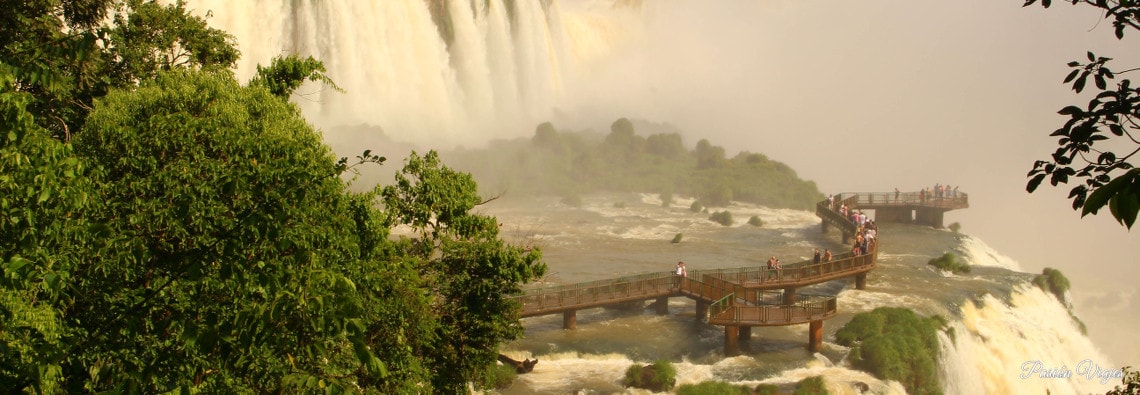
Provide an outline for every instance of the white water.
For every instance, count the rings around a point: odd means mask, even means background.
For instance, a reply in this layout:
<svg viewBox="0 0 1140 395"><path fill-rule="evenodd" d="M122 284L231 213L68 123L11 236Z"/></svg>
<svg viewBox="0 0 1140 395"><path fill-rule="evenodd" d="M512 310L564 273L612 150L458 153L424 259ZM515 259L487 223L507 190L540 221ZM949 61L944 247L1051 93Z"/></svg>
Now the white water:
<svg viewBox="0 0 1140 395"><path fill-rule="evenodd" d="M211 23L237 36L243 56L238 78L249 78L256 65L285 52L313 56L326 62L329 76L348 91L342 94L308 84L295 97L312 121L324 126L361 123L380 126L396 140L448 144L476 144L491 138L525 135L569 99L567 89L590 74L591 68L638 35L635 12L611 8L604 2L554 0L544 9L538 1L516 1L518 20L511 22L501 0L475 1L472 7L450 7L455 37L450 49L441 39L423 0L360 1L190 0L188 6L202 14L212 11ZM1050 295L1030 286L1014 291L1008 303L990 294L960 305L960 319L951 320L957 339L943 338L942 373L947 394L1000 393L1100 393L1119 381L1085 377L1078 369L1086 360L1105 369L1115 367L1073 324L1067 310ZM764 377L740 377L744 371L767 364L768 355L756 354L702 363L679 361L679 384L715 379L750 385L761 383L783 384L822 374L833 393L854 393L852 383L866 383L874 393L904 393L903 387L816 357L805 360L797 366ZM687 210L690 201L678 198L666 215L639 207L617 208L612 199L586 200L584 210L610 219L610 224L581 231L596 236L632 241L665 240L682 231L688 240L722 228ZM586 354L575 352L554 352L536 356L542 360L533 374L520 376L520 382L532 389L623 391L618 382L626 367L638 362L623 354ZM746 220L757 214L799 253L813 246L809 243L794 244L818 225L812 213L737 204L729 208L737 222L733 231L749 232ZM886 306L906 306L925 313L943 312L945 301L872 290L864 291L843 290L838 301L847 314ZM973 237L964 237L958 248L973 265L1019 270L1021 265ZM550 253L595 248L595 244L582 241L581 233L560 228L551 233L530 232ZM1069 378L1021 377L1023 364L1038 362L1044 367L1072 370ZM908 251L892 251L883 253L883 261L930 259ZM660 204L658 196L641 195L637 203ZM801 339L806 328L788 328L792 338ZM528 220L540 225L546 220L536 215ZM838 346L825 341L825 348L835 350Z"/></svg>
<svg viewBox="0 0 1140 395"><path fill-rule="evenodd" d="M567 99L566 90L587 73L596 61L623 47L639 25L631 8L614 8L607 2L577 0L565 2L516 1L515 20L511 20L503 0L451 1L449 9L455 38L449 48L432 21L427 0L356 1L352 0L246 0L238 2L217 0L189 0L188 7L199 16L210 12L209 23L236 36L242 56L236 73L241 80L250 78L259 64L267 64L275 55L292 54L314 57L325 62L330 77L347 92L341 93L313 84L304 85L295 98L311 122L324 127L364 124L381 127L390 138L442 148L485 143L489 138L531 135L535 124L548 120ZM326 136L330 138L358 140L375 136Z"/></svg>
<svg viewBox="0 0 1140 395"><path fill-rule="evenodd" d="M957 339L943 338L943 371L947 393L1034 394L1072 394L1103 393L1121 381L1114 373L1117 368L1075 325L1068 312L1053 296L1033 286L1022 286L1013 294L1008 304L988 294L979 303L967 303L961 307L961 320L953 323ZM1051 375L1035 368L1051 369L1062 374Z"/></svg>

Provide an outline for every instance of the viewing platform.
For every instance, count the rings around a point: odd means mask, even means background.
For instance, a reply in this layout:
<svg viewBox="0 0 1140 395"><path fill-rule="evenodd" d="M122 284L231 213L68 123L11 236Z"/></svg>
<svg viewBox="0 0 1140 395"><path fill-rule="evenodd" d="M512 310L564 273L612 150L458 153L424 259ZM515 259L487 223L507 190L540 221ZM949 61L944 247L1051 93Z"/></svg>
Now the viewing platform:
<svg viewBox="0 0 1140 395"><path fill-rule="evenodd" d="M672 297L686 297L696 301L696 318L725 328L725 355L739 354L739 341L750 339L752 327L809 324L808 348L813 352L819 351L822 343L823 320L834 316L838 313L836 296L798 294L796 289L853 276L857 290L865 289L867 273L875 268L878 251L878 240L874 247L862 256L849 252L837 255L829 262L815 263L809 260L788 265L784 269L770 270L756 266L727 269L691 270L686 277L675 276L670 272L657 272L565 285L531 289L513 297L521 304L520 318L557 314L563 314L563 329L575 329L577 310L618 305L640 301L654 300L652 306L658 314L668 314L668 299ZM833 227L841 230L845 243L857 230L857 226L836 210L844 204L850 209L875 209L880 216L886 212L901 213L905 210L920 210L919 218L935 220L931 210L937 211L937 224L941 224L941 212L968 207L967 197L963 193L954 199L926 199L918 193L893 193L845 193L831 203L825 201L818 203L816 213L821 219L824 232Z"/></svg>

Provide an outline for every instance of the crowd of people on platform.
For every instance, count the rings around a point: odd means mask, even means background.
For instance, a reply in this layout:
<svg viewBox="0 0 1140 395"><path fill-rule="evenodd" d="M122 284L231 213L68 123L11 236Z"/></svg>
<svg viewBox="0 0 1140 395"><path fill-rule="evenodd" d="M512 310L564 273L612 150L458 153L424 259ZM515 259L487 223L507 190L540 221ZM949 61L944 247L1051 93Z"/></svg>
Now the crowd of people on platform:
<svg viewBox="0 0 1140 395"><path fill-rule="evenodd" d="M948 185L944 185L937 183L932 187L927 187L920 190L919 193L920 200L924 202L928 199L953 199L959 197L958 187L956 186L952 188ZM897 198L897 188L896 190L896 200Z"/></svg>
<svg viewBox="0 0 1140 395"><path fill-rule="evenodd" d="M860 210L851 210L833 195L828 195L827 204L830 209L838 212L854 224L856 228L854 244L851 251L854 256L866 255L870 251L874 251L877 232L877 227L873 220ZM765 274L760 275L764 279L779 278L783 269L780 260L774 256L770 256L762 270ZM829 262L833 259L833 254L828 248L821 252L819 248L815 248L812 260L813 264ZM684 262L678 262L673 273L675 280L674 286L679 286L683 279L687 277L687 269ZM939 191L940 197L954 197L957 193L957 188L950 189L937 183L933 191ZM926 189L920 191L920 195L924 196Z"/></svg>

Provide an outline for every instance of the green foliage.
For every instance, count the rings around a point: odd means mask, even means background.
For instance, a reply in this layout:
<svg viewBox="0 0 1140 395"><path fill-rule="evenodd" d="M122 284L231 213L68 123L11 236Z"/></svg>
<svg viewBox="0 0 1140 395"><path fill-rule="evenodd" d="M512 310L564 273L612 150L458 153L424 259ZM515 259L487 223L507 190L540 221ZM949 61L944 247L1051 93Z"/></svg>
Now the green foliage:
<svg viewBox="0 0 1140 395"><path fill-rule="evenodd" d="M734 223L731 213L727 211L720 211L714 213L710 215L708 219L714 222L716 222L724 226L730 226Z"/></svg>
<svg viewBox="0 0 1140 395"><path fill-rule="evenodd" d="M1068 309L1071 318L1078 328L1083 334L1087 334L1087 325L1075 315L1065 297L1071 285L1069 280L1059 270L1047 267L1043 269L1041 274L1034 276L1032 283L1044 291L1051 293L1060 303Z"/></svg>
<svg viewBox="0 0 1140 395"><path fill-rule="evenodd" d="M434 338L440 339L421 351L433 370L432 384L436 390L446 392L463 392L467 382L482 382L478 377L487 365L496 363L498 344L522 336L522 327L517 318L518 304L507 297L521 292L521 285L543 275L546 269L538 249L506 245L499 237L498 223L495 218L471 214L471 210L481 202L473 176L442 165L436 152L432 151L422 157L413 152L397 175L395 184L382 189L383 201L390 214L388 226L407 225L420 237L402 240L394 246L397 256L415 263L420 277L428 279L427 288L435 291L431 307L439 322Z"/></svg>
<svg viewBox="0 0 1140 395"><path fill-rule="evenodd" d="M683 234L681 233L677 233L674 237L671 242L674 244L677 244L681 242L683 238Z"/></svg>
<svg viewBox="0 0 1140 395"><path fill-rule="evenodd" d="M1105 395L1140 395L1140 371L1131 370L1131 366L1126 366L1122 368L1124 374L1121 380L1123 387L1119 385L1115 386L1112 390L1108 391Z"/></svg>
<svg viewBox="0 0 1140 395"><path fill-rule="evenodd" d="M27 109L36 101L32 95L16 91L16 77L5 68L0 68L0 392L9 393L26 391L42 393L64 393L62 363L69 356L68 341L70 334L56 305L69 298L69 283L75 274L74 268L88 259L85 252L93 247L86 234L92 225L87 213L98 209L100 201L95 195L90 177L98 172L75 157L71 146L53 139L49 131L39 127Z"/></svg>
<svg viewBox="0 0 1140 395"><path fill-rule="evenodd" d="M116 90L97 102L72 147L51 138L26 109L35 97L14 91L14 77L0 68L0 121L6 133L0 146L0 316L0 392L114 392L299 393L361 391L375 393L465 392L469 383L485 384L499 344L521 336L516 303L509 299L526 282L543 273L539 250L503 244L495 219L469 213L481 200L471 176L443 166L434 152L421 158L413 153L391 187L362 193L350 192L338 175L346 169L294 106L260 86L239 86L228 71L162 72L133 90ZM412 237L388 238L395 225L412 229ZM365 152L359 159L376 164L380 159Z"/></svg>
<svg viewBox="0 0 1140 395"><path fill-rule="evenodd" d="M5 33L0 35L0 63L9 68L18 81L17 89L33 94L33 101L27 108L40 126L51 131L51 135L60 139L69 139L71 134L81 129L94 100L116 87L132 87L164 70L183 69L224 69L232 66L239 56L233 38L219 30L209 28L204 19L189 15L182 2L170 4L137 0L52 0L17 2L0 14L0 25Z"/></svg>
<svg viewBox="0 0 1140 395"><path fill-rule="evenodd" d="M678 395L752 395L752 390L746 386L740 385L736 385L719 381L706 381L696 384L684 384L677 387L675 393Z"/></svg>
<svg viewBox="0 0 1140 395"><path fill-rule="evenodd" d="M1057 113L1068 118L1062 127L1049 134L1058 139L1058 147L1047 160L1037 160L1028 174L1027 190L1031 193L1047 178L1052 186L1068 183L1070 177L1081 179L1083 183L1072 188L1069 194L1074 210L1081 210L1081 215L1096 214L1107 205L1116 221L1130 229L1135 223L1140 206L1140 171L1130 161L1139 151L1140 143L1135 134L1140 127L1137 121L1140 116L1140 87L1134 87L1128 78L1109 85L1118 75L1107 67L1112 58L1096 55L1090 51L1086 55L1087 61L1075 60L1068 63L1070 70L1064 80L1077 93L1082 93L1091 79L1096 88L1087 106L1071 105L1063 108ZM1140 5L1132 1L1071 0L1071 5L1081 4L1099 9L1107 19L1112 19L1116 39L1122 39L1126 29L1138 30L1137 15L1140 15ZM1047 9L1052 1L1042 0L1041 5ZM1033 5L1037 0L1027 0L1023 6Z"/></svg>
<svg viewBox="0 0 1140 395"><path fill-rule="evenodd" d="M699 202L701 201L694 201L690 206L690 211L695 212L693 213L701 212L704 210L704 206Z"/></svg>
<svg viewBox="0 0 1140 395"><path fill-rule="evenodd" d="M664 360L659 360L650 365L631 365L627 370L623 379L623 385L627 387L632 387L646 389L653 391L666 391L674 387L676 376L676 372L671 362Z"/></svg>
<svg viewBox="0 0 1140 395"><path fill-rule="evenodd" d="M852 347L849 357L854 367L872 374L881 379L900 381L910 394L942 394L936 367L940 351L936 332L945 326L946 321L940 317L922 318L909 309L881 307L867 313L860 313L836 333L837 344Z"/></svg>
<svg viewBox="0 0 1140 395"><path fill-rule="evenodd" d="M324 74L326 70L323 63L311 57L302 58L291 54L284 57L279 56L272 59L270 66L266 67L258 65L256 74L249 84L267 88L274 95L287 99L306 80L322 83L339 92L344 91Z"/></svg>
<svg viewBox="0 0 1140 395"><path fill-rule="evenodd" d="M748 219L748 224L755 227L761 227L765 224L759 216L753 216Z"/></svg>
<svg viewBox="0 0 1140 395"><path fill-rule="evenodd" d="M182 68L197 68L221 70L233 67L240 56L236 46L236 40L225 32L209 27L205 19L188 14L183 0L165 5L158 2L138 0L130 0L126 2L133 12L115 14L113 26L106 30L106 35L114 45L109 47L110 69L117 86L133 85L142 81L155 78L160 71Z"/></svg>
<svg viewBox="0 0 1140 395"><path fill-rule="evenodd" d="M957 222L951 223L948 227L952 232L956 233L960 233L961 227L961 225Z"/></svg>
<svg viewBox="0 0 1140 395"><path fill-rule="evenodd" d="M736 200L775 207L809 209L823 198L814 183L800 179L790 167L761 155L744 152L731 159L725 157L724 150L704 140L691 150L685 149L679 132L666 126L635 122L623 118L613 122L607 135L585 132L560 131L548 122L539 124L531 138L496 142L484 150L466 150L444 153L452 164L473 173L481 183L517 195L565 194L566 189L583 194L601 192L628 192L661 193L664 206L670 204L674 196L690 196L702 201L704 205L723 207ZM637 135L637 128L643 125L660 132L646 135Z"/></svg>
<svg viewBox="0 0 1140 395"><path fill-rule="evenodd" d="M1066 304L1065 298L1065 294L1070 288L1070 281L1059 270L1047 267L1043 269L1041 274L1034 276L1032 282L1041 289L1054 295L1062 304Z"/></svg>
<svg viewBox="0 0 1140 395"><path fill-rule="evenodd" d="M771 384L758 384L754 389L756 395L775 395L779 394L779 387L775 385Z"/></svg>
<svg viewBox="0 0 1140 395"><path fill-rule="evenodd" d="M488 370L484 378L484 388L505 389L511 386L517 377L517 371L514 366L503 364L496 364L488 366Z"/></svg>
<svg viewBox="0 0 1140 395"><path fill-rule="evenodd" d="M830 393L826 388L823 377L821 376L811 376L798 382L793 393L795 395L826 395Z"/></svg>
<svg viewBox="0 0 1140 395"><path fill-rule="evenodd" d="M969 264L952 252L947 252L941 256L928 261L928 265L934 266L943 271L948 271L956 274L969 273L971 269Z"/></svg>

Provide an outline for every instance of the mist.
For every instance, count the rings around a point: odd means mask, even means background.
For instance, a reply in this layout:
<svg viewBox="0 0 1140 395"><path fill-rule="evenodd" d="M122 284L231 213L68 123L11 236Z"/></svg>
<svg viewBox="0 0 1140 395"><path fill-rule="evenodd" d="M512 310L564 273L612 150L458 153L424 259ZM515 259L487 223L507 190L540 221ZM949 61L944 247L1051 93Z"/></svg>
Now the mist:
<svg viewBox="0 0 1140 395"><path fill-rule="evenodd" d="M757 152L793 167L801 178L814 181L824 194L918 189L942 183L970 194L970 209L948 212L944 223L960 222L963 233L975 236L1020 263L1022 270L1036 274L1046 267L1059 268L1070 278L1076 314L1088 324L1090 337L1119 365L1140 364L1140 342L1133 339L1133 328L1140 326L1138 238L1106 213L1082 219L1066 198L1070 186L1043 186L1032 195L1024 190L1033 161L1047 158L1057 143L1048 135L1065 121L1055 112L1066 105L1088 103L1088 95L1076 95L1062 83L1070 60L1084 59L1086 49L1114 59L1114 70L1140 66L1140 59L1129 46L1140 34L1114 39L1111 23L1089 8L1055 4L1052 8L1022 7L1022 0L969 0L946 2L859 1L725 1L667 0L642 2L636 7L613 7L613 0L558 0L551 4L566 20L510 56L517 63L474 70L489 76L484 84L458 96L455 87L480 76L453 72L450 68L473 59L451 52L431 28L355 19L376 13L402 13L424 20L428 11L412 2L378 2L368 7L385 9L337 13L334 26L314 30L314 43L294 43L294 50L323 59L345 55L353 64L329 63L329 76L348 91L347 95L310 86L297 101L337 151L350 157L367 148L391 156L385 171L397 169L401 152L483 146L494 139L532 137L536 124L550 120L559 129L605 131L619 117L672 124L682 131L687 148L702 138L727 149L729 158L739 151ZM215 11L211 21L236 34L244 46L238 77L248 77L256 64L280 53L282 44L271 39L283 26L260 26L285 18L225 14L223 2L201 0L190 3ZM526 72L546 75L538 85L503 73L525 75L519 67L549 61ZM543 56L541 46L557 47L567 57ZM521 96L502 96L498 86L519 90ZM289 13L285 10L258 10L263 13ZM406 58L374 49L384 47Z"/></svg>
<svg viewBox="0 0 1140 395"><path fill-rule="evenodd" d="M1132 335L1140 320L1140 270L1135 269L1140 248L1136 237L1107 214L1082 218L1066 198L1070 186L1043 186L1033 194L1025 192L1026 174L1035 160L1048 158L1057 141L1048 135L1065 121L1055 112L1066 105L1087 103L1089 95L1076 95L1062 83L1068 61L1082 59L1086 50L1115 59L1116 70L1140 64L1127 44L1138 37L1113 38L1111 23L1089 9L1059 4L1045 11L1038 6L1021 8L1022 1L987 1L947 2L836 2L814 1L762 2L664 2L650 5L645 40L629 47L571 97L582 98L568 114L589 114L601 121L623 116L671 122L684 131L689 144L703 137L718 145L765 154L794 168L803 178L815 181L824 193L901 190L910 191L940 183L956 186L971 195L971 208L947 213L946 223L960 222L963 232L977 237L1020 263L1024 271L1038 274L1045 266L1061 269L1073 282L1072 294L1077 314L1088 324L1090 337L1119 365L1140 363L1140 344Z"/></svg>

